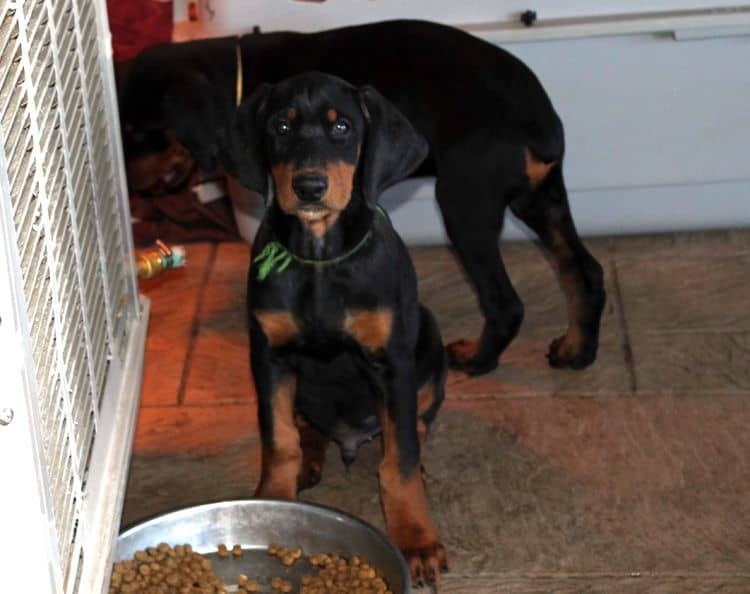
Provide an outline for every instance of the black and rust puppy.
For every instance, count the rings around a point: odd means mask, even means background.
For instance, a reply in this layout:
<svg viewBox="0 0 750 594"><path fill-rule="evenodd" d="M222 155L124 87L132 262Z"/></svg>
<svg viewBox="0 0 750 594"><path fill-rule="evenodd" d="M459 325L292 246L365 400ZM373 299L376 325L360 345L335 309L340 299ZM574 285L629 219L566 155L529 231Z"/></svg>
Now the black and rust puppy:
<svg viewBox="0 0 750 594"><path fill-rule="evenodd" d="M381 496L389 535L405 554L417 583L435 581L446 562L445 552L427 511L420 461L420 443L443 398L447 363L438 328L431 313L418 303L415 272L407 250L376 202L379 192L410 173L423 160L428 146L404 117L373 88L356 88L338 78L311 72L257 90L238 110L225 159L226 167L245 184L264 186L269 172L274 194L255 240L248 289L251 324L251 363L257 391L263 446L261 479L256 494L263 497L294 499L298 490L318 482L328 439L338 442L345 463L351 463L360 444L382 432L384 454L379 469Z"/></svg>
<svg viewBox="0 0 750 594"><path fill-rule="evenodd" d="M149 49L136 59L122 85L121 111L130 185L148 185L158 180L172 186L184 178L193 157L205 171L216 165L217 134L234 112L236 102L246 90L310 70L326 71L358 85L369 84L379 89L429 142L430 153L419 175L436 175L436 196L449 237L476 292L485 322L480 339L449 344L452 365L474 375L495 368L500 354L517 334L523 317L523 306L506 273L497 242L507 207L537 234L557 273L567 300L568 331L551 343L548 355L552 367L584 368L596 359L600 319L605 299L602 268L581 242L573 222L562 174L564 139L562 124L540 82L522 62L503 50L455 28L422 21L391 21L306 34L283 32L211 39Z"/></svg>

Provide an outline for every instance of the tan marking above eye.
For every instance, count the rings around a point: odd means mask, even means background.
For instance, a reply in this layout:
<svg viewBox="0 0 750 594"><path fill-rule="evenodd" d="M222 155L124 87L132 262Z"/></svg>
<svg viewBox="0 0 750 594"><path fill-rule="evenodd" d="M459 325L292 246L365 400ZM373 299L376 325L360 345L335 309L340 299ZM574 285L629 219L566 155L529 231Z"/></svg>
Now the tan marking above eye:
<svg viewBox="0 0 750 594"><path fill-rule="evenodd" d="M295 108L289 107L286 114L287 119L291 121L295 120L297 116L297 112Z"/></svg>
<svg viewBox="0 0 750 594"><path fill-rule="evenodd" d="M555 166L556 162L551 162L547 163L539 159L530 152L528 148L525 149L526 167L526 174L529 180L530 187L534 189L546 178L552 168Z"/></svg>
<svg viewBox="0 0 750 594"><path fill-rule="evenodd" d="M393 311L384 307L371 310L353 310L347 311L344 318L343 327L346 333L353 337L356 341L371 351L375 351L385 346L390 338L393 320Z"/></svg>
<svg viewBox="0 0 750 594"><path fill-rule="evenodd" d="M338 115L337 111L333 108L329 108L327 112L327 117L328 121L332 123L336 121L338 119Z"/></svg>
<svg viewBox="0 0 750 594"><path fill-rule="evenodd" d="M290 342L299 332L299 328L297 323L293 316L289 312L283 311L259 311L257 310L252 313L260 325L271 346L274 347L282 346Z"/></svg>

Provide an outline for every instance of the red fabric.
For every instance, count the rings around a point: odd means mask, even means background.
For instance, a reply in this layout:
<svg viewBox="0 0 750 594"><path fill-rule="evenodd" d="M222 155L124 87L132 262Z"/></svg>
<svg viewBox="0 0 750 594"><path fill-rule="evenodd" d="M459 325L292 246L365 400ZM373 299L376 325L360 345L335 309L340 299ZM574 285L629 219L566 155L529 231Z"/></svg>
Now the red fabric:
<svg viewBox="0 0 750 594"><path fill-rule="evenodd" d="M169 42L172 36L173 14L173 7L172 2L158 2L154 0L107 0L108 13L113 47L114 61L118 62L131 59L143 49L161 43Z"/></svg>
<svg viewBox="0 0 750 594"><path fill-rule="evenodd" d="M197 172L188 186L181 191L176 193L150 197L144 197L134 193L130 195L131 216L136 220L132 226L135 246L149 245L158 239L169 242L206 241L236 241L241 239L236 225L230 200L228 196L203 204L194 195L189 186L201 180Z"/></svg>

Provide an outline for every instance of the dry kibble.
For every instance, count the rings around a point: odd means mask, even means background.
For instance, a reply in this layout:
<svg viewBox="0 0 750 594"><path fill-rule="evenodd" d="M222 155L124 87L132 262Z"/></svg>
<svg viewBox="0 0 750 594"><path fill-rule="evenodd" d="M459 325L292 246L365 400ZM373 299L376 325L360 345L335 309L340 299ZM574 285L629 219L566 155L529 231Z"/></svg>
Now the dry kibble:
<svg viewBox="0 0 750 594"><path fill-rule="evenodd" d="M178 545L173 548L164 542L135 553L133 559L120 562L114 565L108 594L227 594L230 588L221 582L213 572L211 561L192 551L191 545ZM382 576L359 556L354 556L350 559L334 554L313 554L308 559L313 568L312 573L301 576L299 590L295 590L293 583L278 576L270 581L275 594L392 594ZM269 545L268 554L275 557L286 567L290 567L303 557L302 548L287 548L277 545ZM256 580L250 580L244 573L236 578L240 592L254 594L260 589ZM216 547L220 557L227 558L230 552L225 544L221 544ZM232 545L231 554L237 557L243 554L241 545Z"/></svg>
<svg viewBox="0 0 750 594"><path fill-rule="evenodd" d="M150 547L143 551L136 552L133 559L114 564L109 594L226 594L228 589L211 570L211 561L194 552L188 545L179 545L173 548L166 543L161 543L156 547Z"/></svg>

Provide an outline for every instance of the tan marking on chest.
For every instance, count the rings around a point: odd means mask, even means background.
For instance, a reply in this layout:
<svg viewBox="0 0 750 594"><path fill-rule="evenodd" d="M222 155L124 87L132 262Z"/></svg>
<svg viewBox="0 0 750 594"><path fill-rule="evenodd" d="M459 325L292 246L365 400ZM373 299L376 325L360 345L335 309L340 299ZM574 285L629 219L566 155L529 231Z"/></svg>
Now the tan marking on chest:
<svg viewBox="0 0 750 594"><path fill-rule="evenodd" d="M346 313L343 325L344 330L363 346L372 351L383 348L390 338L393 320L393 312L389 309L382 308L370 310L351 310Z"/></svg>
<svg viewBox="0 0 750 594"><path fill-rule="evenodd" d="M294 318L289 312L283 311L255 311L254 315L261 327L271 346L276 347L286 344L299 333L299 328Z"/></svg>
<svg viewBox="0 0 750 594"><path fill-rule="evenodd" d="M525 150L526 162L526 173L531 188L535 189L538 185L542 183L556 163L554 162L547 163L537 158L527 149Z"/></svg>

